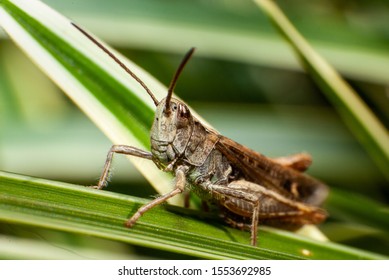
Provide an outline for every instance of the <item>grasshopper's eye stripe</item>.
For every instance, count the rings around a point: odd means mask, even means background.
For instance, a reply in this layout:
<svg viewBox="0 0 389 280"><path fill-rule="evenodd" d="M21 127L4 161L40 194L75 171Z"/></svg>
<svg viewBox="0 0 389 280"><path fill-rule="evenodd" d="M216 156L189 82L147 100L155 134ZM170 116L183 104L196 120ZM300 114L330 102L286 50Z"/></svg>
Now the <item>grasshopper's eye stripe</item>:
<svg viewBox="0 0 389 280"><path fill-rule="evenodd" d="M187 112L186 107L181 104L180 103L180 108L179 109L182 115L183 113L185 115Z"/></svg>
<svg viewBox="0 0 389 280"><path fill-rule="evenodd" d="M184 118L185 116L186 118L189 117L190 113L189 109L183 104L179 104L179 109L180 117Z"/></svg>

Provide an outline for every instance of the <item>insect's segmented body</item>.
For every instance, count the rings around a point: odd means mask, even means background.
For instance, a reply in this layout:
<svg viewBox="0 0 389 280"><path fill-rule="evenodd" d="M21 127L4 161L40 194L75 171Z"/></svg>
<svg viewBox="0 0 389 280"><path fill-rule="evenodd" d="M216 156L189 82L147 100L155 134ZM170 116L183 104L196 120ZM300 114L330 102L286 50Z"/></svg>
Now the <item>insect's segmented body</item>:
<svg viewBox="0 0 389 280"><path fill-rule="evenodd" d="M206 128L192 116L186 105L174 98L170 102L171 112L165 116L164 109L166 105L164 100L158 105L154 122L151 131L151 149L153 160L162 170L174 172L178 167L185 171L186 187L195 193L204 201L215 205L219 207L227 222L237 227L248 228L255 208L257 209L258 220L263 223L293 228L309 223L317 223L325 219L325 213L320 209L303 205L306 203L312 206L320 205L325 196L326 188L322 183L290 167L286 167L244 147ZM247 166L251 166L251 171L254 175L246 171ZM229 160L229 153L233 153L233 161ZM249 152L252 156L245 156L244 150ZM233 148L241 148L234 152Z"/></svg>

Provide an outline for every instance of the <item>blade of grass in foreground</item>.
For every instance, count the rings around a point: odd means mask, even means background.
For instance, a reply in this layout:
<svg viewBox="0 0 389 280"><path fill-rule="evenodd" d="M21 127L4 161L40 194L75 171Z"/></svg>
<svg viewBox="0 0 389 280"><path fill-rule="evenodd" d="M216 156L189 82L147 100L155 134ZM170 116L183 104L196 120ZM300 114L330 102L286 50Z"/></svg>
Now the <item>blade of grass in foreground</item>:
<svg viewBox="0 0 389 280"><path fill-rule="evenodd" d="M265 0L254 0L264 11L279 30L292 46L304 64L307 70L326 94L328 98L338 110L345 121L375 161L385 176L389 180L389 143L389 135L386 129L374 114L359 97L354 91L341 77L334 68L329 65L308 43L299 33L273 1Z"/></svg>
<svg viewBox="0 0 389 280"><path fill-rule="evenodd" d="M0 171L0 220L4 221L76 233L84 234L185 254L202 258L221 259L370 259L387 258L380 255L339 245L329 242L318 242L290 233L267 228L260 228L259 247L249 246L249 233L226 227L220 223L213 220L204 221L192 215L175 214L161 207L156 207L148 213L131 229L124 228L123 223L129 215L132 215L145 200L124 195L90 189L80 186L7 173Z"/></svg>

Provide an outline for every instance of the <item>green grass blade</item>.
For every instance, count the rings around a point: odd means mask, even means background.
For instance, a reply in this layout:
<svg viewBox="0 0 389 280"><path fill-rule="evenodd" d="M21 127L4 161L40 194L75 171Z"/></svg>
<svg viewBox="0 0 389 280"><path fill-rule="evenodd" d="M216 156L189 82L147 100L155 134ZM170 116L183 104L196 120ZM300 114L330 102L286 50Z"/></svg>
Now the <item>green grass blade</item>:
<svg viewBox="0 0 389 280"><path fill-rule="evenodd" d="M187 215L179 214L169 211L163 207L156 207L149 212L131 229L124 228L123 223L129 215L133 214L140 205L144 204L145 200L129 196L91 189L74 185L7 173L0 171L0 221L16 223L88 235L166 250L183 254L194 257L218 259L363 259L378 259L387 257L376 254L343 246L328 242L318 242L290 233L267 228L260 228L260 247L253 247L248 245L250 238L249 233L227 227L216 221L197 218L192 213Z"/></svg>
<svg viewBox="0 0 389 280"><path fill-rule="evenodd" d="M54 259L67 260L83 259L92 260L97 260L101 259L108 260L122 260L136 259L137 256L128 252L115 252L117 249L119 242L114 242L97 238L92 238L88 236L88 241L92 239L100 244L108 246L106 250L78 244L66 244L66 242L49 240L43 236L42 236L29 227L26 227L29 231L38 235L40 239L35 239L23 237L19 237L12 235L0 234L0 259L5 260L9 259L16 260L50 260ZM47 230L47 232L53 233L53 230ZM44 231L41 227L38 232ZM66 234L62 232L58 234L65 235Z"/></svg>
<svg viewBox="0 0 389 280"><path fill-rule="evenodd" d="M264 11L286 39L293 47L303 63L307 70L326 94L328 98L338 110L344 120L376 162L388 180L389 178L389 141L389 135L387 130L373 113L354 91L328 63L318 54L298 32L274 2L266 0L254 0Z"/></svg>
<svg viewBox="0 0 389 280"><path fill-rule="evenodd" d="M385 232L389 232L389 207L383 204L361 195L347 191L337 189L333 189L326 203L331 214L338 219L340 219L349 223L358 223L362 225L371 227Z"/></svg>

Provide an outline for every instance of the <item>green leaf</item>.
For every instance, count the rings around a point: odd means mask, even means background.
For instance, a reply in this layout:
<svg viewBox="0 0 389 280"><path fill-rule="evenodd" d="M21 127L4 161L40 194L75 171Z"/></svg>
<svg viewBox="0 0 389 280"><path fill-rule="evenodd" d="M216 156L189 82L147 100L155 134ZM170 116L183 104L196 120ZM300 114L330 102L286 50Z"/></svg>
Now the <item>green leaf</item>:
<svg viewBox="0 0 389 280"><path fill-rule="evenodd" d="M171 208L174 212L168 210L163 207L156 207L145 214L133 228L129 229L125 228L123 224L127 217L132 215L146 200L133 197L59 182L0 172L0 220L12 223L16 223L94 236L155 248L176 252L194 257L217 259L364 259L379 259L387 257L328 242L319 242L290 233L269 228L260 228L259 235L259 247L254 247L249 244L250 237L249 233L226 227L219 222L205 217L196 217L196 212L189 212L185 215L175 207Z"/></svg>
<svg viewBox="0 0 389 280"><path fill-rule="evenodd" d="M308 71L343 118L345 122L350 128L373 158L385 176L389 180L389 143L389 135L387 130L375 115L355 92L341 77L332 66L327 63L309 44L299 33L273 1L265 0L254 0L261 7L281 33L294 49Z"/></svg>
<svg viewBox="0 0 389 280"><path fill-rule="evenodd" d="M327 204L332 215L349 223L357 223L377 229L385 232L389 232L389 207L383 204L358 194L337 189L333 189L326 203Z"/></svg>

